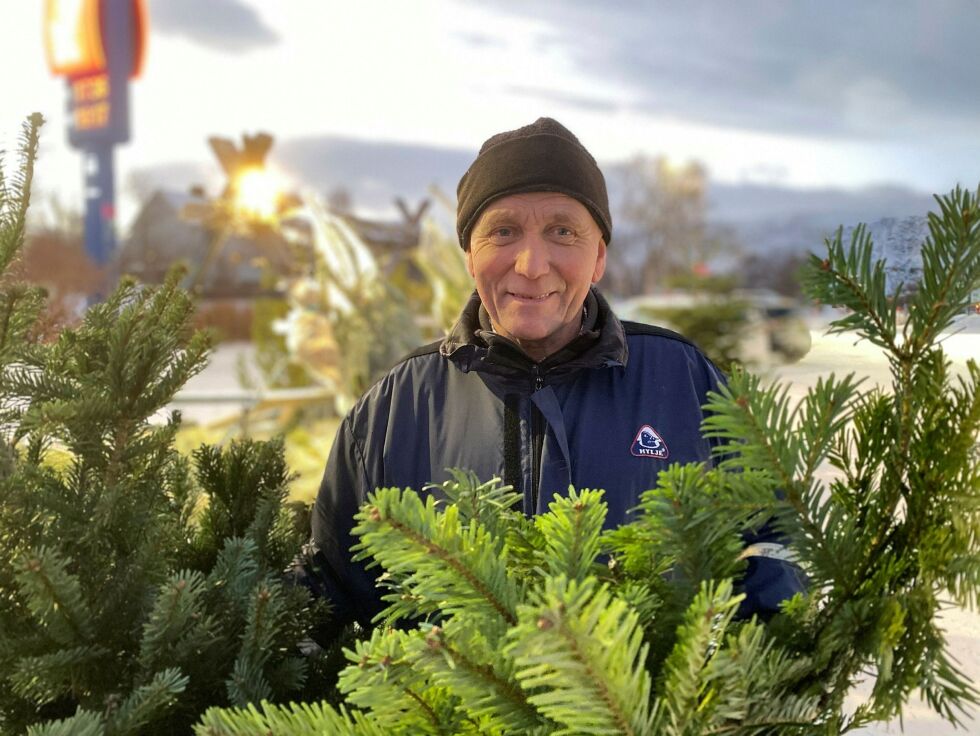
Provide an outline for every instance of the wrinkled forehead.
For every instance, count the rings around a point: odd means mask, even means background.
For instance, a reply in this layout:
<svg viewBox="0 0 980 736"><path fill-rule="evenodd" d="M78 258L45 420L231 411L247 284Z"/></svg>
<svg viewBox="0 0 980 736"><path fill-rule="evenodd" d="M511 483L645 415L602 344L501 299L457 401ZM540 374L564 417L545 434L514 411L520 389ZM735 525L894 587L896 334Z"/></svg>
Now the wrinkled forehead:
<svg viewBox="0 0 980 736"><path fill-rule="evenodd" d="M580 202L574 198L564 194L555 192L526 192L528 193L511 194L492 201L482 211L477 221L478 226L502 220L524 220L530 218L546 219L555 222L565 222L582 226L590 225L598 227L588 209Z"/></svg>

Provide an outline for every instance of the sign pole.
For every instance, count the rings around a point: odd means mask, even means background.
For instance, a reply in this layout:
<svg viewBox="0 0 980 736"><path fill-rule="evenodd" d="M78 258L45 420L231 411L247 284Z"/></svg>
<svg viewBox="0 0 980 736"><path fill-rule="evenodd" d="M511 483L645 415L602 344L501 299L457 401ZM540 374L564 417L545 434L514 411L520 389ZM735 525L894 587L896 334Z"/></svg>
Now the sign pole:
<svg viewBox="0 0 980 736"><path fill-rule="evenodd" d="M86 252L95 264L105 265L115 251L116 240L115 227L115 187L113 145L108 143L103 145L94 144L83 151L84 171L84 191L85 201L84 234Z"/></svg>

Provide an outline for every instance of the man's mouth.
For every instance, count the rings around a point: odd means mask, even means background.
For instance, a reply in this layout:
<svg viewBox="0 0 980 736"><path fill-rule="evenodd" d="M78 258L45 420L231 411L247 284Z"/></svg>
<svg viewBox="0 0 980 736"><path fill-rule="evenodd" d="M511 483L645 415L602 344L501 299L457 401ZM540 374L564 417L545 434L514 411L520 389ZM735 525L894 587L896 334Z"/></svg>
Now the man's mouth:
<svg viewBox="0 0 980 736"><path fill-rule="evenodd" d="M557 292L552 291L551 291L540 294L528 294L516 292L509 292L510 296L521 301L539 302L544 300Z"/></svg>

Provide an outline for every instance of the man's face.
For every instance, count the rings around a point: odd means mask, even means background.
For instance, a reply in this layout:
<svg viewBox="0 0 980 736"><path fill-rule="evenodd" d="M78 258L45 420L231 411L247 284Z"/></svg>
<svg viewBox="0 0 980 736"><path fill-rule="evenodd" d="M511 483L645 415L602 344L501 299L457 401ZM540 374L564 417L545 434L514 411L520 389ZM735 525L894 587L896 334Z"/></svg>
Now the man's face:
<svg viewBox="0 0 980 736"><path fill-rule="evenodd" d="M605 267L606 248L600 229L584 205L567 195L549 192L536 192L507 196L493 201L481 214L471 232L467 266L496 332L516 342L537 362L569 343L580 331L583 305L590 286L601 278Z"/></svg>

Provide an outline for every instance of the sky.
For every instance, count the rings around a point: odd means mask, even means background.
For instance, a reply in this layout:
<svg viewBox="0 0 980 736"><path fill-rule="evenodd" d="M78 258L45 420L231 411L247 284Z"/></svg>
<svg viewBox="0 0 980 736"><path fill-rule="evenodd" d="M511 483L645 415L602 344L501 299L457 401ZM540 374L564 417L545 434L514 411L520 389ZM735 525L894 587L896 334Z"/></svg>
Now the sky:
<svg viewBox="0 0 980 736"><path fill-rule="evenodd" d="M150 35L143 75L131 87L133 139L117 152L117 185L123 222L136 205L125 200L128 182L145 170L179 163L207 167L211 187L220 185L221 174L205 142L208 136L268 131L280 141L327 136L475 150L486 137L548 115L564 122L603 163L642 153L702 162L716 181L773 183L799 187L859 187L892 183L924 191L947 191L958 182L974 188L980 177L980 5L971 0L723 1L465 0L275 0L149 0ZM81 156L67 146L65 80L51 77L43 53L41 0L0 0L0 148L13 148L21 121L34 110L47 117L36 189L76 202L82 186Z"/></svg>

